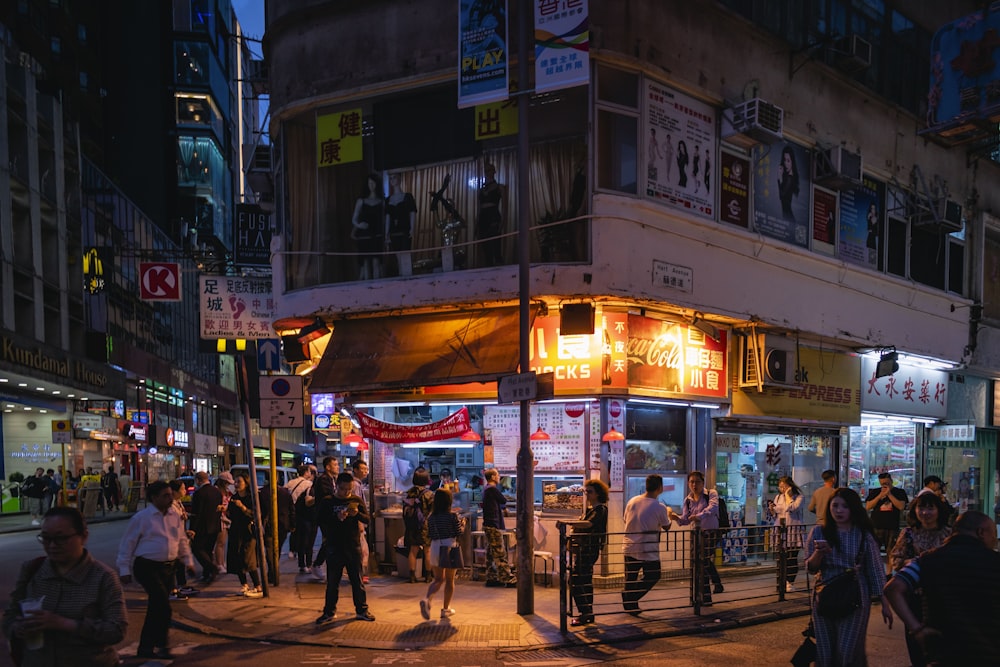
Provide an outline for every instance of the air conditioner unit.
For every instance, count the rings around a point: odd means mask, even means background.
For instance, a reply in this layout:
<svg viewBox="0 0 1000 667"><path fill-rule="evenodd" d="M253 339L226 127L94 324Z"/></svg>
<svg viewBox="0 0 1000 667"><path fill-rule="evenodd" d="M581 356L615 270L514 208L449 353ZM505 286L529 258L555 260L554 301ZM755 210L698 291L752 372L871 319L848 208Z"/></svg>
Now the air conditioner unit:
<svg viewBox="0 0 1000 667"><path fill-rule="evenodd" d="M733 107L723 113L722 137L746 148L758 143L769 144L783 139L783 109L759 98L754 98Z"/></svg>
<svg viewBox="0 0 1000 667"><path fill-rule="evenodd" d="M253 59L246 61L245 80L253 87L253 92L257 95L266 95L269 91L268 69L266 60L260 59Z"/></svg>
<svg viewBox="0 0 1000 667"><path fill-rule="evenodd" d="M871 63L872 44L854 33L836 41L831 51L831 59L833 64L844 72L855 73L867 69Z"/></svg>
<svg viewBox="0 0 1000 667"><path fill-rule="evenodd" d="M931 202L922 198L911 197L911 202L916 202L913 209L908 215L910 223L916 226L933 228L945 234L961 231L963 227L963 213L962 206L957 202L943 198Z"/></svg>
<svg viewBox="0 0 1000 667"><path fill-rule="evenodd" d="M764 386L792 387L797 386L795 378L798 365L796 341L772 334L747 334L740 337L740 357L741 361L739 383L741 388L758 388Z"/></svg>
<svg viewBox="0 0 1000 667"><path fill-rule="evenodd" d="M814 180L817 184L836 189L844 189L851 188L861 185L863 176L863 166L862 156L858 153L852 152L841 146L837 146L830 148L816 151L816 158L814 162Z"/></svg>

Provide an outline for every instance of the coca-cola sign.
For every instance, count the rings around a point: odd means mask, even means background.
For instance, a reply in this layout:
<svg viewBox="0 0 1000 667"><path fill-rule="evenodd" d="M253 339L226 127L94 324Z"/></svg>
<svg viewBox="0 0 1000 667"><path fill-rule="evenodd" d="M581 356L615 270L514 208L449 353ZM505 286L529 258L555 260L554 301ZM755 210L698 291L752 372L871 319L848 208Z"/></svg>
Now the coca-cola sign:
<svg viewBox="0 0 1000 667"><path fill-rule="evenodd" d="M628 315L628 338L626 346L629 386L654 389L682 396L722 399L728 395L727 374L727 333L720 330L718 339L714 339L699 330L682 323L654 319L636 315Z"/></svg>

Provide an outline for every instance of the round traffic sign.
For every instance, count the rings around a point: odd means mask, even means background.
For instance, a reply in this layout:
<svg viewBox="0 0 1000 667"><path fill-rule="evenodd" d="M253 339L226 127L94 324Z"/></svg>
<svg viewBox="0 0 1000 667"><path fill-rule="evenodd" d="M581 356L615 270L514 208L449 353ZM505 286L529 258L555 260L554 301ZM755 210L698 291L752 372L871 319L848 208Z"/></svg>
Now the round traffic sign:
<svg viewBox="0 0 1000 667"><path fill-rule="evenodd" d="M291 389L290 383L285 378L280 378L272 381L271 386L272 393L276 396L282 397L288 395Z"/></svg>

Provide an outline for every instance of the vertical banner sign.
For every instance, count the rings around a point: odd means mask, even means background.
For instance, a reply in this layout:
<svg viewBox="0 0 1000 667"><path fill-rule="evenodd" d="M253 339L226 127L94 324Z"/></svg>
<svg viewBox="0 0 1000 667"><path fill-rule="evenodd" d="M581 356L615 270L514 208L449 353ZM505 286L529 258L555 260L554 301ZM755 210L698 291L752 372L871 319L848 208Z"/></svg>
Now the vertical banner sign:
<svg viewBox="0 0 1000 667"><path fill-rule="evenodd" d="M201 339L265 339L274 337L272 326L274 305L270 278L249 278L218 276L200 276L199 299L201 330Z"/></svg>
<svg viewBox="0 0 1000 667"><path fill-rule="evenodd" d="M647 172L645 194L656 201L708 219L713 219L718 167L716 163L716 111L709 105L658 83L649 81L645 90L645 115L643 119L643 133L646 150Z"/></svg>
<svg viewBox="0 0 1000 667"><path fill-rule="evenodd" d="M316 121L317 129L317 141L318 159L317 164L320 168L361 161L363 156L362 145L362 109L353 109L335 113L318 116Z"/></svg>
<svg viewBox="0 0 1000 667"><path fill-rule="evenodd" d="M587 84L589 80L589 15L588 0L534 0L535 10L535 92L543 92Z"/></svg>
<svg viewBox="0 0 1000 667"><path fill-rule="evenodd" d="M236 214L234 218L234 263L239 266L270 266L270 249L271 233L269 217L258 205L248 204L237 204L236 209Z"/></svg>
<svg viewBox="0 0 1000 667"><path fill-rule="evenodd" d="M459 0L459 86L458 107L464 108L480 104L506 100L508 96L509 77L507 0Z"/></svg>

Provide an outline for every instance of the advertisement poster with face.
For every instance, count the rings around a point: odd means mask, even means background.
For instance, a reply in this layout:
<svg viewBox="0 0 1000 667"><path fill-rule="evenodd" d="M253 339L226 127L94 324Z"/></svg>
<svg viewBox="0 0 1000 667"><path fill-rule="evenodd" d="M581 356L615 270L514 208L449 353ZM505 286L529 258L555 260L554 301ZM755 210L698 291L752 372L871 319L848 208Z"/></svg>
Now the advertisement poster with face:
<svg viewBox="0 0 1000 667"><path fill-rule="evenodd" d="M803 247L808 247L810 214L809 199L811 188L811 156L809 150L790 141L764 146L758 146L754 151L754 227L763 235Z"/></svg>
<svg viewBox="0 0 1000 667"><path fill-rule="evenodd" d="M716 111L708 105L655 82L648 81L646 85L646 111L643 124L647 173L645 193L647 197L668 205L708 219L713 219L718 167L716 160Z"/></svg>
<svg viewBox="0 0 1000 667"><path fill-rule="evenodd" d="M723 151L720 156L721 171L720 192L720 209L719 213L720 221L736 225L746 229L749 225L749 191L750 173L749 162L744 158Z"/></svg>
<svg viewBox="0 0 1000 667"><path fill-rule="evenodd" d="M862 186L846 190L841 193L841 206L839 256L845 261L878 269L880 264L879 260L883 246L882 224L883 208L880 204L885 201L884 184L865 177Z"/></svg>

